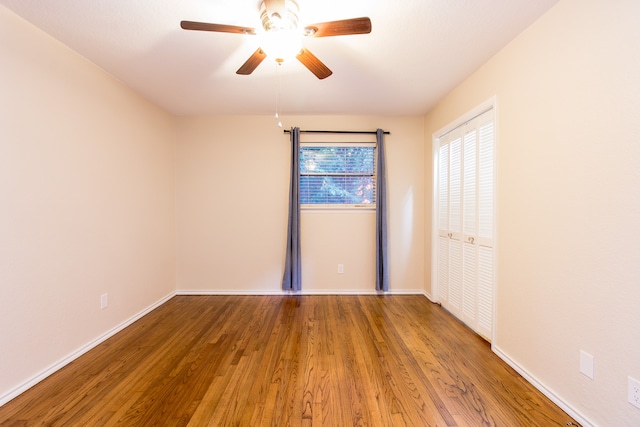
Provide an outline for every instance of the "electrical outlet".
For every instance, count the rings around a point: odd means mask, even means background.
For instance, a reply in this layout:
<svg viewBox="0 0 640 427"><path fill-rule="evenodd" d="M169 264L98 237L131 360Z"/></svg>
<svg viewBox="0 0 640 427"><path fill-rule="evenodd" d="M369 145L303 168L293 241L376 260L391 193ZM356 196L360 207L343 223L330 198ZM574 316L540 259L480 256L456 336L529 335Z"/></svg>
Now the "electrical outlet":
<svg viewBox="0 0 640 427"><path fill-rule="evenodd" d="M344 264L338 264L337 270L338 274L343 274L344 272Z"/></svg>
<svg viewBox="0 0 640 427"><path fill-rule="evenodd" d="M591 355L581 350L580 353L580 372L589 378L594 380L594 357Z"/></svg>
<svg viewBox="0 0 640 427"><path fill-rule="evenodd" d="M628 400L634 407L640 408L640 381L637 380L631 377L628 377Z"/></svg>
<svg viewBox="0 0 640 427"><path fill-rule="evenodd" d="M102 309L106 309L108 305L108 294L104 293L106 294L102 294L100 298L100 308Z"/></svg>

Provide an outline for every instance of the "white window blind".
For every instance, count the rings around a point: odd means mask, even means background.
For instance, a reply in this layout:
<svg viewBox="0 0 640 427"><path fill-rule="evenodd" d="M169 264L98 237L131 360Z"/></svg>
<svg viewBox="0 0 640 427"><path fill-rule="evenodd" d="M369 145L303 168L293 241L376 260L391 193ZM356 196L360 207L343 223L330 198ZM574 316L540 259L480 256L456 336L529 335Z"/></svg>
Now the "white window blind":
<svg viewBox="0 0 640 427"><path fill-rule="evenodd" d="M334 206L375 207L375 187L376 183L375 170L375 144L362 144L356 143L334 144L302 143L300 150L300 203L304 206Z"/></svg>

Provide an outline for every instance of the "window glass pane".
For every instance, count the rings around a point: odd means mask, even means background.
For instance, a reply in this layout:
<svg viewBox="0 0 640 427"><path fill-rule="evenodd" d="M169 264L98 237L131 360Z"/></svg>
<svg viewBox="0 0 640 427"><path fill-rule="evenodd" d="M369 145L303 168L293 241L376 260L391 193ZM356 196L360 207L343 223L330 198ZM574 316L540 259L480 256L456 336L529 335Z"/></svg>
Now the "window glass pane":
<svg viewBox="0 0 640 427"><path fill-rule="evenodd" d="M345 204L349 205L360 204L373 204L375 200L375 154L373 146L302 146L300 150L300 197L301 204Z"/></svg>

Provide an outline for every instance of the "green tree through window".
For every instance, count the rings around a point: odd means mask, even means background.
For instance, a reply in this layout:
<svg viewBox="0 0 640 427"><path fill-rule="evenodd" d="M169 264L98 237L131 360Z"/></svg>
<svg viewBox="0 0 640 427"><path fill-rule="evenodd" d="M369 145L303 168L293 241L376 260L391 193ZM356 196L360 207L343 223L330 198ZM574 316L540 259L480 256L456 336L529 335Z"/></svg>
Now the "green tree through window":
<svg viewBox="0 0 640 427"><path fill-rule="evenodd" d="M373 146L352 145L334 146L305 145L300 147L300 201L302 205L366 205L373 206L375 202L375 154Z"/></svg>

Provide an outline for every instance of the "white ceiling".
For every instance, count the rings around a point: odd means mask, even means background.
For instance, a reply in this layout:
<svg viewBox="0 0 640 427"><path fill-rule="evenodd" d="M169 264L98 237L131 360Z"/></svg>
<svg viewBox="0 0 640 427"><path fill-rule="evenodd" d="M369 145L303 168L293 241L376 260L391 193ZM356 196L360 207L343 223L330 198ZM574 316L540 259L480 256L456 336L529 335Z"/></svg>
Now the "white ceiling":
<svg viewBox="0 0 640 427"><path fill-rule="evenodd" d="M305 39L305 46L333 71L333 75L320 81L297 60L284 63L280 68L268 58L249 76L236 75L236 71L260 44L257 36L182 30L179 25L181 20L259 27L259 0L0 0L0 3L67 45L153 102L177 115L231 114L273 114L280 75L280 109L283 114L345 114L416 115L424 113L559 0L299 0L301 25L366 16L372 20L371 34Z"/></svg>

